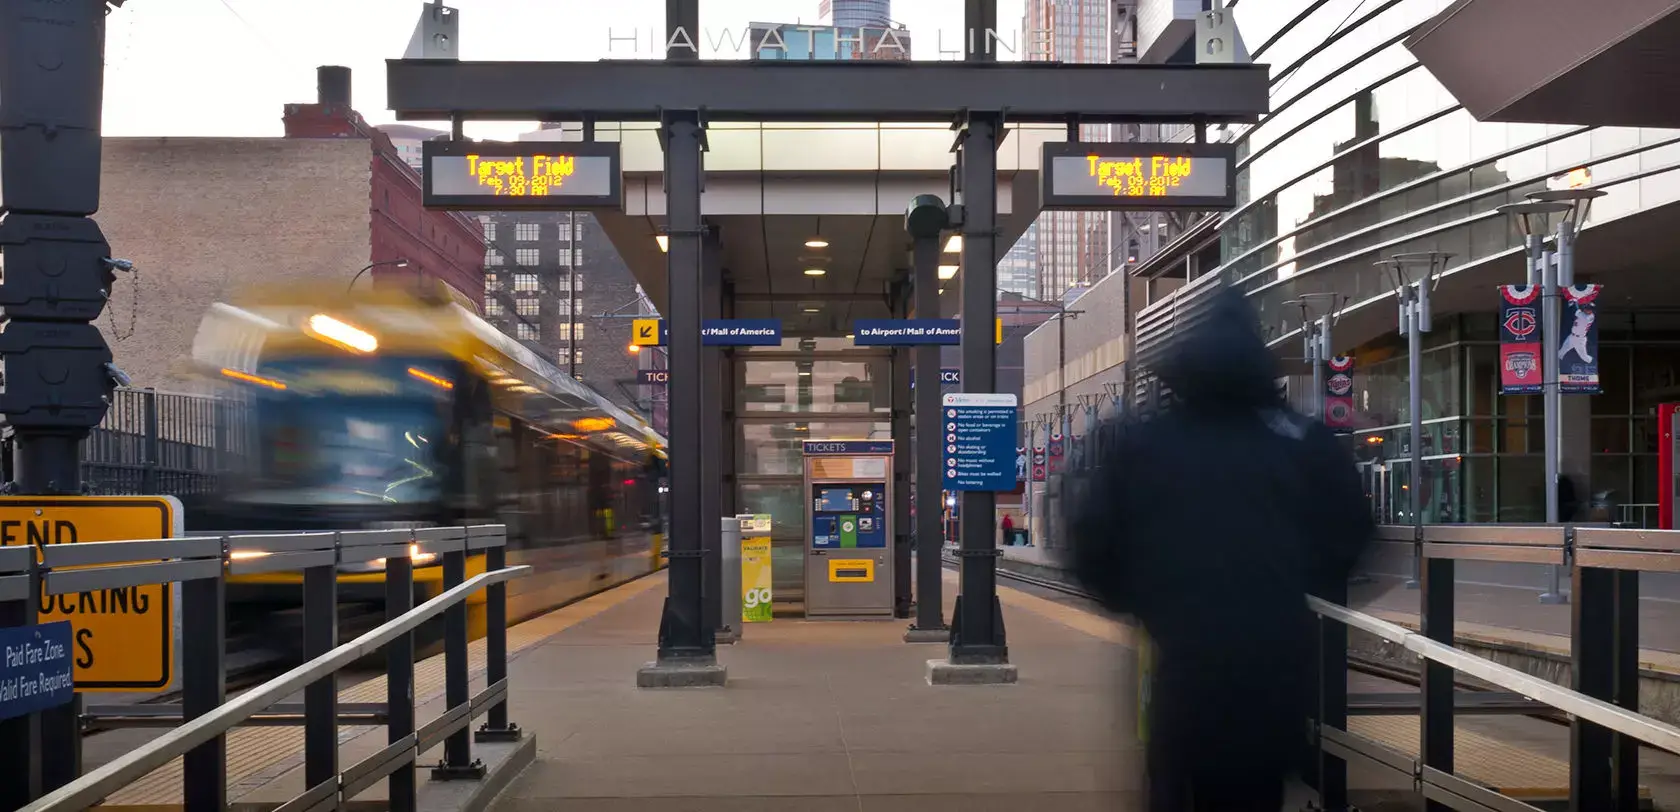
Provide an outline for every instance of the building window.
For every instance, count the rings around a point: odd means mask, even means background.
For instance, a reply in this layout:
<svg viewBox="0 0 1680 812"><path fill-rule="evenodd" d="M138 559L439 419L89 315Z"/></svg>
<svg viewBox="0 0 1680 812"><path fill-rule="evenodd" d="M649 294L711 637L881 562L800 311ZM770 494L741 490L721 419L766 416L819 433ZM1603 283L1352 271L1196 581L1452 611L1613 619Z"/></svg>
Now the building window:
<svg viewBox="0 0 1680 812"><path fill-rule="evenodd" d="M558 334L562 340L581 341L584 335L584 324L576 322L564 322L559 325Z"/></svg>
<svg viewBox="0 0 1680 812"><path fill-rule="evenodd" d="M559 240L563 242L575 240L574 232L582 229L574 229L574 225L570 223L563 223L558 225L559 231Z"/></svg>
<svg viewBox="0 0 1680 812"><path fill-rule="evenodd" d="M537 316L539 312L539 303L537 299L533 298L520 298L516 304L516 313L520 316Z"/></svg>
<svg viewBox="0 0 1680 812"><path fill-rule="evenodd" d="M572 249L570 257L570 267L582 266L583 261L581 249ZM563 265L567 259L567 252L561 249L560 256Z"/></svg>
<svg viewBox="0 0 1680 812"><path fill-rule="evenodd" d="M497 223L490 221L486 221L483 225L484 234L487 241L493 241L497 239Z"/></svg>
<svg viewBox="0 0 1680 812"><path fill-rule="evenodd" d="M516 325L516 338L523 340L528 340L533 341L537 340L537 328L532 324L525 322L521 322Z"/></svg>
<svg viewBox="0 0 1680 812"><path fill-rule="evenodd" d="M563 292L569 292L573 290L574 286L577 291L581 292L584 286L583 284L584 280L582 275L574 272L565 274L558 277L558 282L557 289Z"/></svg>
<svg viewBox="0 0 1680 812"><path fill-rule="evenodd" d="M503 265L504 259L500 252L493 248L487 248L485 254L484 265L487 267L495 267Z"/></svg>
<svg viewBox="0 0 1680 812"><path fill-rule="evenodd" d="M534 267L540 262L540 254L538 249L533 249L521 248L516 250L516 254L515 258L518 265L525 267Z"/></svg>
<svg viewBox="0 0 1680 812"><path fill-rule="evenodd" d="M500 280L497 272L485 272L484 277L485 289L487 292L495 290L499 288Z"/></svg>
<svg viewBox="0 0 1680 812"><path fill-rule="evenodd" d="M536 292L538 289L537 275L533 273L516 273L514 276L514 289L518 292Z"/></svg>
<svg viewBox="0 0 1680 812"><path fill-rule="evenodd" d="M504 311L501 300L495 298L487 297L485 301L484 311L487 316L499 316L503 315Z"/></svg>
<svg viewBox="0 0 1680 812"><path fill-rule="evenodd" d="M557 314L564 316L569 316L574 314L573 306L574 302L570 297L557 298ZM582 311L582 303L578 303L577 311Z"/></svg>
<svg viewBox="0 0 1680 812"><path fill-rule="evenodd" d="M540 224L536 223L518 223L516 226L516 239L519 241L528 242L538 240L540 235Z"/></svg>

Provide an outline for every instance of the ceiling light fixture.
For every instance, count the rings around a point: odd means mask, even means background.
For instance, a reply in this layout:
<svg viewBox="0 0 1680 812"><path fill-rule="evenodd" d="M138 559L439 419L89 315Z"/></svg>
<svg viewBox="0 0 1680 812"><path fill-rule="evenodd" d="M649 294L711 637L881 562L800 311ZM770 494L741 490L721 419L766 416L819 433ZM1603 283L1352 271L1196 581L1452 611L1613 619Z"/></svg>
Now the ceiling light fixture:
<svg viewBox="0 0 1680 812"><path fill-rule="evenodd" d="M814 307L808 307L803 309L803 312L809 314L814 314L820 312L820 308Z"/></svg>
<svg viewBox="0 0 1680 812"><path fill-rule="evenodd" d="M803 270L804 275L815 277L820 277L826 275L826 269L815 267L810 267Z"/></svg>
<svg viewBox="0 0 1680 812"><path fill-rule="evenodd" d="M820 236L813 236L805 241L804 244L806 248L820 249L829 247L830 243L825 239Z"/></svg>
<svg viewBox="0 0 1680 812"><path fill-rule="evenodd" d="M939 265L937 271L939 280L948 280L954 278L957 274L959 270L959 266L955 265Z"/></svg>
<svg viewBox="0 0 1680 812"><path fill-rule="evenodd" d="M958 253L962 251L963 239L959 233L950 237L944 247L943 253Z"/></svg>
<svg viewBox="0 0 1680 812"><path fill-rule="evenodd" d="M661 252L668 252L669 244L669 236L661 234L656 236L655 239Z"/></svg>

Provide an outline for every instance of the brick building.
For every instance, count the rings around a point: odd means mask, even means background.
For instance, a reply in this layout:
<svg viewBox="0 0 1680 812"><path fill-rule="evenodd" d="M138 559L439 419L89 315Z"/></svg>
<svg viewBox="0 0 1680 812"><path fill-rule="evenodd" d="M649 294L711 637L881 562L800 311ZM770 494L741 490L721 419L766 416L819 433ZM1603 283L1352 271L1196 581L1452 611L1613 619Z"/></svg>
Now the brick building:
<svg viewBox="0 0 1680 812"><path fill-rule="evenodd" d="M284 138L207 138L157 137L104 139L101 211L96 215L116 255L135 261L136 273L118 278L107 311L99 320L120 366L136 384L180 391L202 386L191 372L190 353L195 328L206 309L250 284L317 286L325 296L345 289L360 270L372 263L407 259L408 267L382 266L368 270L374 284L400 283L420 276L444 281L475 306L482 301L483 235L476 220L457 214L422 209L418 174L402 160L389 138L368 125L350 105L348 69L323 67L318 102L284 107Z"/></svg>

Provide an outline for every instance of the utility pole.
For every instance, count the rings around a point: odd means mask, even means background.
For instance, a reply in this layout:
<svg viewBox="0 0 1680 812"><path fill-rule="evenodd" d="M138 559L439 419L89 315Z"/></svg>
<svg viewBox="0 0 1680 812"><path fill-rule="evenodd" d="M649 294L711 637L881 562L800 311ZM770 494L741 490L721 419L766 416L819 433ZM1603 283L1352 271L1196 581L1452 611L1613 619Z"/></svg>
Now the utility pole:
<svg viewBox="0 0 1680 812"><path fill-rule="evenodd" d="M11 447L13 480L4 489L19 494L80 494L79 443L104 419L113 389L127 379L113 364L111 351L94 322L105 307L117 270L133 270L130 262L111 258L110 247L92 215L99 207L106 1L97 0L42 3L29 0L0 0L0 259L7 271L0 285L0 355L5 365L4 393L0 393L0 431ZM80 700L30 716L0 722L0 757L23 768L23 780L0 781L0 808L16 808L3 802L54 790L80 777ZM11 625L33 625L38 618L26 616L0 620ZM38 757L39 776L29 765Z"/></svg>

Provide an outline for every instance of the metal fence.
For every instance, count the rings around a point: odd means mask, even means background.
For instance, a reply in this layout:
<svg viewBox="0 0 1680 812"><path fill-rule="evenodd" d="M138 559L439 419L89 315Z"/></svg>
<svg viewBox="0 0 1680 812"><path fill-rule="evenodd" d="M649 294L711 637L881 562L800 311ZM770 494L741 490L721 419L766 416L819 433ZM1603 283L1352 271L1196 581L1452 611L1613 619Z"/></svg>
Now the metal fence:
<svg viewBox="0 0 1680 812"><path fill-rule="evenodd" d="M158 392L152 389L120 388L114 392L110 408L102 424L91 431L81 448L81 476L90 493L100 495L187 495L212 492L220 475L233 469L252 447L249 403L216 396Z"/></svg>

